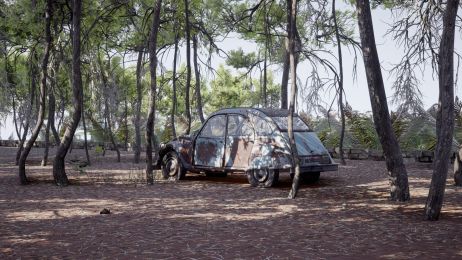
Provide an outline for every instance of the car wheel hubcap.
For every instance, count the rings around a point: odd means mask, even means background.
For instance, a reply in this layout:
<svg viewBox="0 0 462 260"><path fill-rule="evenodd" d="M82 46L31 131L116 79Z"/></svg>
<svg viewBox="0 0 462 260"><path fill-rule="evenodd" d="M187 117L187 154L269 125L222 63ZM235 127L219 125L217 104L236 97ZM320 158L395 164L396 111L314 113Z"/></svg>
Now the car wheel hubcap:
<svg viewBox="0 0 462 260"><path fill-rule="evenodd" d="M263 182L267 180L268 176L268 170L262 169L258 169L254 171L254 175L255 179L259 181L259 182Z"/></svg>
<svg viewBox="0 0 462 260"><path fill-rule="evenodd" d="M169 176L173 177L174 176L177 174L178 163L176 159L174 158L169 158L166 164L165 170L168 175Z"/></svg>

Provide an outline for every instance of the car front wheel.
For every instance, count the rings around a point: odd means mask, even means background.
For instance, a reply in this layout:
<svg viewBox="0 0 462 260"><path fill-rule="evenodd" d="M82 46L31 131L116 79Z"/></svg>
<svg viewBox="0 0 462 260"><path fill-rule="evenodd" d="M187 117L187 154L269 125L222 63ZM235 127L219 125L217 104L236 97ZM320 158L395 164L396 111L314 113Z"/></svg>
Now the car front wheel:
<svg viewBox="0 0 462 260"><path fill-rule="evenodd" d="M185 175L186 175L186 171L182 165L180 160L177 155L175 151L171 151L164 155L164 156L162 160L162 174L164 179L168 180L177 181L183 179L184 179Z"/></svg>
<svg viewBox="0 0 462 260"><path fill-rule="evenodd" d="M278 181L279 177L279 173L277 170L269 169L255 169L251 170L247 170L247 177L249 184L253 187L259 187L268 188L274 186Z"/></svg>

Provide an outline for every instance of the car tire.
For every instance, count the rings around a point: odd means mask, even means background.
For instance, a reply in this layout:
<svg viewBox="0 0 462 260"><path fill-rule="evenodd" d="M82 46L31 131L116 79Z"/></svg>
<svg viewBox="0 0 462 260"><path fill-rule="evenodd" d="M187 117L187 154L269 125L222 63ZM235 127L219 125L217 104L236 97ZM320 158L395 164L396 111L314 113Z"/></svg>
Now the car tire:
<svg viewBox="0 0 462 260"><path fill-rule="evenodd" d="M220 177L222 178L227 177L227 172L205 172L206 176L209 177Z"/></svg>
<svg viewBox="0 0 462 260"><path fill-rule="evenodd" d="M301 172L301 182L305 183L306 184L310 184L318 182L320 177L320 172L309 172L311 173L306 173L302 174ZM290 173L290 176L293 181L294 175L294 173Z"/></svg>
<svg viewBox="0 0 462 260"><path fill-rule="evenodd" d="M267 188L272 187L278 182L279 178L279 173L277 170L264 168L266 169L257 169L249 170L246 172L248 181L251 186L254 187L260 187Z"/></svg>
<svg viewBox="0 0 462 260"><path fill-rule="evenodd" d="M186 171L183 166L176 152L172 151L171 151L164 155L162 159L161 166L162 175L164 179L174 181L178 181L184 179L186 174Z"/></svg>

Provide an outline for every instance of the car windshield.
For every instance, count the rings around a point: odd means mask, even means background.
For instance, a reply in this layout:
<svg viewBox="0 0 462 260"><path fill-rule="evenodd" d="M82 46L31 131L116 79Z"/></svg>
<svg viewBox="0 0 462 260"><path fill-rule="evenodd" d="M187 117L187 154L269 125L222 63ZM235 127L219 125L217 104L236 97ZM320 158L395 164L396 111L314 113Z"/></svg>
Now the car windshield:
<svg viewBox="0 0 462 260"><path fill-rule="evenodd" d="M296 131L310 131L309 127L297 116L294 116L293 130ZM272 117L273 120L278 126L281 131L287 131L288 129L288 118L286 117Z"/></svg>

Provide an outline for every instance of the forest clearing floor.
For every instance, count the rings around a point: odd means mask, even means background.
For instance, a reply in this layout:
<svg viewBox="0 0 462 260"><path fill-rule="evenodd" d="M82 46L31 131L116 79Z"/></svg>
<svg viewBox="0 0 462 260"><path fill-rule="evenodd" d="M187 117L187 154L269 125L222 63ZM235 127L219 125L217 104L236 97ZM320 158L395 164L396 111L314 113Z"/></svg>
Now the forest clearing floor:
<svg viewBox="0 0 462 260"><path fill-rule="evenodd" d="M347 258L384 259L428 258L441 259L462 258L462 189L454 186L451 173L448 178L444 207L439 222L423 221L423 210L432 173L431 164L407 162L412 200L406 204L388 201L389 191L385 163L374 161L349 161L336 172L324 173L317 184L302 185L296 200L287 199L291 183L289 176L281 176L280 182L276 187L268 189L251 188L243 174L230 175L225 178L192 175L177 183L160 181L152 185L144 185L144 164L132 164L132 154L122 153L122 163L116 163L115 151L108 151L105 157L92 151L92 165L81 169L69 161L66 166L72 186L58 187L53 184L51 166L39 166L43 149L34 148L28 160L27 172L32 184L25 186L18 185L17 167L13 164L17 148L0 147L0 259L15 258L99 259L103 258L198 259L343 259ZM68 159L83 159L83 150L73 150ZM100 215L102 208L110 209L111 214Z"/></svg>

